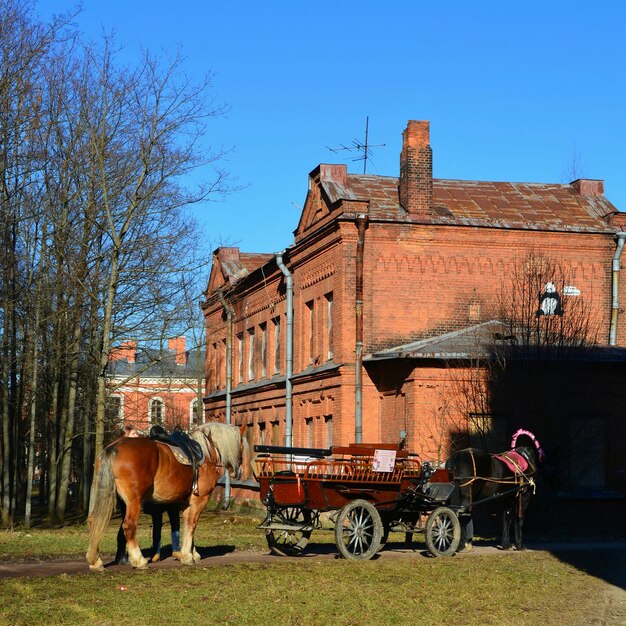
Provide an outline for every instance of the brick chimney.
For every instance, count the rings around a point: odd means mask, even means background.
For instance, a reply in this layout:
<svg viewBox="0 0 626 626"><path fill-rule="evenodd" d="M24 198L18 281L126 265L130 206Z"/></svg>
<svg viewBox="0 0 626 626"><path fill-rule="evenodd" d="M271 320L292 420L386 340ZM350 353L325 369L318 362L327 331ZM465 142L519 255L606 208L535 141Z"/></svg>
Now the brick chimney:
<svg viewBox="0 0 626 626"><path fill-rule="evenodd" d="M120 346L115 348L111 351L110 358L111 361L126 359L128 363L136 363L137 341L125 341L127 342L122 342Z"/></svg>
<svg viewBox="0 0 626 626"><path fill-rule="evenodd" d="M185 366L187 362L186 343L186 338L183 336L172 339L168 339L168 349L175 352L176 365Z"/></svg>
<svg viewBox="0 0 626 626"><path fill-rule="evenodd" d="M432 152L429 141L429 122L409 120L407 127L403 133L403 143L400 158L399 200L402 207L411 215L418 215L427 216L432 214L433 183L432 178Z"/></svg>
<svg viewBox="0 0 626 626"><path fill-rule="evenodd" d="M579 195L585 195L598 196L604 194L604 181L595 179L578 179L570 183Z"/></svg>

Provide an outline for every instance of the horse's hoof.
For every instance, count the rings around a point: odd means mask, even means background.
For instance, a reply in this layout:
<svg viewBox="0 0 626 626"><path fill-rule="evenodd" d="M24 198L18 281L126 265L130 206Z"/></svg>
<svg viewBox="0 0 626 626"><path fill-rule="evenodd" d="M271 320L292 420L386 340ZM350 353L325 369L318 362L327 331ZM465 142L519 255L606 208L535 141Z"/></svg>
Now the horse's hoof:
<svg viewBox="0 0 626 626"><path fill-rule="evenodd" d="M89 564L89 567L91 571L96 572L104 572L105 570L102 560L99 557L96 562L93 564Z"/></svg>
<svg viewBox="0 0 626 626"><path fill-rule="evenodd" d="M515 550L520 551L525 551L526 549L525 545L521 544L515 546Z"/></svg>
<svg viewBox="0 0 626 626"><path fill-rule="evenodd" d="M179 551L173 551L172 554L172 558L180 561L181 559L181 552Z"/></svg>
<svg viewBox="0 0 626 626"><path fill-rule="evenodd" d="M134 563L132 563L132 564L135 569L146 569L148 565L149 561L145 558L143 557Z"/></svg>
<svg viewBox="0 0 626 626"><path fill-rule="evenodd" d="M461 547L457 552L460 553L465 553L469 552L473 550L473 544L469 543Z"/></svg>
<svg viewBox="0 0 626 626"><path fill-rule="evenodd" d="M193 558L193 554L189 553L184 555L181 554L180 561L183 565L188 565L190 566L195 564Z"/></svg>
<svg viewBox="0 0 626 626"><path fill-rule="evenodd" d="M511 545L497 545L497 549L503 551L511 551L513 548L513 546Z"/></svg>
<svg viewBox="0 0 626 626"><path fill-rule="evenodd" d="M156 563L156 562L160 561L160 554L157 553L152 556L151 561L152 563Z"/></svg>

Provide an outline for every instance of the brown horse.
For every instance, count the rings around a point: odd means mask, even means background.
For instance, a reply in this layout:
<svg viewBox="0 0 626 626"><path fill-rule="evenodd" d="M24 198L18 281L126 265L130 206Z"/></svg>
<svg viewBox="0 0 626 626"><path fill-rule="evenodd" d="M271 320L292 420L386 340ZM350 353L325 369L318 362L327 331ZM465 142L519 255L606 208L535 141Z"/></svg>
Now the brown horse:
<svg viewBox="0 0 626 626"><path fill-rule="evenodd" d="M101 454L97 462L92 488L89 520L90 534L88 550L86 556L90 569L103 572L104 567L99 554L99 544L110 521L116 502L116 492L126 505L126 512L122 525L127 544L130 564L137 568L146 567L148 562L143 556L136 540L136 529L142 501L161 503L179 502L186 504L182 514L184 523L180 562L190 565L199 562L200 557L193 545L193 536L200 513L204 509L222 471L228 470L233 478L240 477L246 441L243 437L245 426L240 427L211 422L200 426L189 435L202 446L204 457L198 473L197 488L193 486L194 479L192 467L178 463L169 445L147 438L122 438L109 445Z"/></svg>

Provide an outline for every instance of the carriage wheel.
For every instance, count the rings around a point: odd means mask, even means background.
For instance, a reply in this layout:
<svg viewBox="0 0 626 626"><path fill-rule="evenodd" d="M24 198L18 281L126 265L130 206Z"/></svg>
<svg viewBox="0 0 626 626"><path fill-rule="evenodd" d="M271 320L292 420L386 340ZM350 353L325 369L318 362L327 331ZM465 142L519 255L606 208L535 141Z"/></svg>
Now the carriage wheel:
<svg viewBox="0 0 626 626"><path fill-rule="evenodd" d="M358 499L350 502L340 510L336 520L335 529L335 541L341 556L347 559L369 560L380 550L383 533L383 526L381 518L375 507L370 503L362 499Z"/></svg>
<svg viewBox="0 0 626 626"><path fill-rule="evenodd" d="M459 520L455 512L451 509L447 507L438 507L429 516L426 524L425 535L426 545L429 551L433 556L438 557L452 556L457 550L459 546L461 534L461 529Z"/></svg>
<svg viewBox="0 0 626 626"><path fill-rule="evenodd" d="M389 538L390 531L390 527L389 523L383 523L383 530L382 532L380 545L378 549L379 552L383 550Z"/></svg>
<svg viewBox="0 0 626 626"><path fill-rule="evenodd" d="M307 545L313 530L302 530L266 529L266 539L271 552L276 555L283 556L299 556ZM277 524L294 525L306 525L310 524L312 517L310 510L297 507L287 507L276 509L272 514L272 521Z"/></svg>

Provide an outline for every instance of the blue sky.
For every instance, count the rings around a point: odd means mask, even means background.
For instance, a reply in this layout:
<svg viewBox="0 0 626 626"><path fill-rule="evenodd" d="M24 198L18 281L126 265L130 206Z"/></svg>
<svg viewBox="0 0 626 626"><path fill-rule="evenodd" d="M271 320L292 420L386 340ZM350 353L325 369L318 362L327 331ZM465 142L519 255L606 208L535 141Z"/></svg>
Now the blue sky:
<svg viewBox="0 0 626 626"><path fill-rule="evenodd" d="M206 227L208 241L236 245L246 252L277 252L291 244L306 195L308 174L318 163L347 163L350 172L362 172L362 162L351 161L359 155L326 149L364 140L365 119L369 116L370 144L385 144L375 149L367 173L398 176L401 135L408 119L430 119L435 178L568 183L574 162L579 177L605 179L605 195L620 209L626 211L626 2L601 0L595 2L528 0L524 2L392 0L385 2L361 1L275 2L189 0L175 3L170 0L85 0L76 24L93 41L103 30L115 32L126 62L136 60L140 46L170 55L181 46L189 75L213 72L215 98L231 105L228 115L211 122L206 142L216 148L233 148L223 165L243 190L192 211ZM64 0L38 0L41 17L73 7L77 3Z"/></svg>

